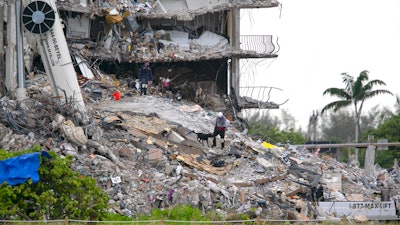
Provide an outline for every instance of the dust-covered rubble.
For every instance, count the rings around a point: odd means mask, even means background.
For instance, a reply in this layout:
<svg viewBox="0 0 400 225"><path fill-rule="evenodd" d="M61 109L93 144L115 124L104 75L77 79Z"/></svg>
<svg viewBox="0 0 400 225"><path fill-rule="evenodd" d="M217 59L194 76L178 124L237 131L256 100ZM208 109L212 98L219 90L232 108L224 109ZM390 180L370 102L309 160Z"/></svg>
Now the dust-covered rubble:
<svg viewBox="0 0 400 225"><path fill-rule="evenodd" d="M82 21L97 18L103 22L99 26L105 30L96 30L99 34L96 41L81 38L76 40L77 36L70 35L72 39L69 44L69 48L78 58L97 58L117 60L121 62L140 62L147 57L159 62L184 61L191 61L215 59L219 59L232 56L234 54L246 54L265 55L266 52L260 52L248 49L233 50L230 46L222 31L226 29L220 24L211 25L207 24L203 27L199 24L194 27L185 23L184 27L178 26L168 26L172 21L198 21L201 15L216 15L225 20L223 15L226 10L233 7L273 7L278 5L277 1L225 1L209 3L200 3L194 8L183 9L185 4L181 4L181 7L172 7L167 10L164 9L160 1L106 1L92 2L87 5L78 4L74 1L57 1L57 8L62 11L79 12L85 16L78 17L76 12L65 18L69 30L73 25L87 29ZM147 19L154 19L165 20L164 25L151 24ZM272 54L273 41L269 43L263 43L268 51L267 55ZM218 26L218 30L204 30L209 26Z"/></svg>
<svg viewBox="0 0 400 225"><path fill-rule="evenodd" d="M80 109L70 102L62 103L45 91L44 84L35 83L29 91L31 98L20 102L4 97L0 98L0 148L10 151L16 151L39 145L46 151L53 150L62 155L72 155L75 159L73 169L84 175L96 178L98 186L110 195L110 211L134 217L140 213L148 213L154 208L165 208L180 204L189 204L204 211L216 210L225 215L229 212L246 213L256 217L253 208L257 209L262 218L275 219L296 219L333 218L318 207L318 202L327 201L380 201L382 197L381 193L382 189L390 190L391 200L397 201L399 184L396 173L376 167L374 177L366 177L363 169L339 162L328 155L318 155L307 149L302 149L290 144L280 145L252 139L233 119L226 134L227 146L223 149L209 147L208 143L199 143L193 131L209 133L213 131L215 116L215 111L184 100L179 101L157 95L151 96L125 95L118 101L114 100L109 92L99 101L87 101L85 110ZM90 92L83 92L87 100Z"/></svg>

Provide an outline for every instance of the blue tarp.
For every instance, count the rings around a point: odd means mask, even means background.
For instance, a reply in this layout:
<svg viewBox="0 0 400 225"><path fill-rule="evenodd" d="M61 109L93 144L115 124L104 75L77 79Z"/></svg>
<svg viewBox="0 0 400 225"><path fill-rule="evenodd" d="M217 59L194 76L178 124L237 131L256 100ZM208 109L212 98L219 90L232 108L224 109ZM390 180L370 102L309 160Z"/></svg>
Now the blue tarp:
<svg viewBox="0 0 400 225"><path fill-rule="evenodd" d="M10 185L15 185L24 183L30 179L35 183L39 181L39 175L38 171L40 164L39 152L34 153L26 154L4 160L0 161L0 184L6 182Z"/></svg>

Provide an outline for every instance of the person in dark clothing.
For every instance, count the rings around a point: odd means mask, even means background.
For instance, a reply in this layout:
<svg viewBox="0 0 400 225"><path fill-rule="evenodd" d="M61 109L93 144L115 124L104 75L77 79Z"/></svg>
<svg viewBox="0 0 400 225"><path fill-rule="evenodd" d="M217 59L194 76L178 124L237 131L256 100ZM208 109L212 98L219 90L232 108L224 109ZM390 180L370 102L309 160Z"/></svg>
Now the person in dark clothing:
<svg viewBox="0 0 400 225"><path fill-rule="evenodd" d="M224 141L225 134L228 124L227 120L221 111L217 114L216 123L214 128L213 139L213 143L212 147L215 147L216 145L216 136L218 136L219 135L221 139L221 149L224 149L225 145L225 139Z"/></svg>
<svg viewBox="0 0 400 225"><path fill-rule="evenodd" d="M150 67L149 60L150 59L145 59L143 65L139 67L138 76L140 83L140 95L147 95L147 89L150 82L152 81L153 77L152 71Z"/></svg>

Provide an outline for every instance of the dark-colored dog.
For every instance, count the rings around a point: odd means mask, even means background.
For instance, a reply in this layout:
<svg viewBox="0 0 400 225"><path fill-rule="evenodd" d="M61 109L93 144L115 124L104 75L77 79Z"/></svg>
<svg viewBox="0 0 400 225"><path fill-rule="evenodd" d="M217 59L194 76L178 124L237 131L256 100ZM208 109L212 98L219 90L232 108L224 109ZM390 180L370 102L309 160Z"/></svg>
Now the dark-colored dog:
<svg viewBox="0 0 400 225"><path fill-rule="evenodd" d="M206 141L208 147L208 144L209 146L208 139L214 136L213 135L212 133L198 133L194 131L193 131L197 136L197 140L204 145L204 141Z"/></svg>

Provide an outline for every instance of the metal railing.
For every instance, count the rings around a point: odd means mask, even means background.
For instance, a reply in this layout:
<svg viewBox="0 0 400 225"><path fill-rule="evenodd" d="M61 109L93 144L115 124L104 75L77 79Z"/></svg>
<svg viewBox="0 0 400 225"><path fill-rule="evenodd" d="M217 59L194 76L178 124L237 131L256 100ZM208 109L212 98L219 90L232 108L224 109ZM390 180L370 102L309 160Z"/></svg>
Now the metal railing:
<svg viewBox="0 0 400 225"><path fill-rule="evenodd" d="M276 39L276 46L275 46L272 35L241 35L240 38L240 49L242 50L249 51L253 51L258 54L274 54L278 52L279 48L278 39Z"/></svg>
<svg viewBox="0 0 400 225"><path fill-rule="evenodd" d="M400 142L389 142L387 143L348 143L330 144L309 144L299 145L295 145L296 147L311 148L339 148L350 147L361 148L365 148L369 146L383 147L390 146L400 146Z"/></svg>
<svg viewBox="0 0 400 225"><path fill-rule="evenodd" d="M246 96L262 102L270 102L272 89L273 90L283 91L282 90L282 89L274 87L264 86L240 86L239 89L240 91L239 95L243 97ZM277 103L275 104L281 105L287 102L288 100L288 99L281 103Z"/></svg>

